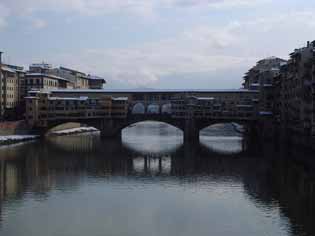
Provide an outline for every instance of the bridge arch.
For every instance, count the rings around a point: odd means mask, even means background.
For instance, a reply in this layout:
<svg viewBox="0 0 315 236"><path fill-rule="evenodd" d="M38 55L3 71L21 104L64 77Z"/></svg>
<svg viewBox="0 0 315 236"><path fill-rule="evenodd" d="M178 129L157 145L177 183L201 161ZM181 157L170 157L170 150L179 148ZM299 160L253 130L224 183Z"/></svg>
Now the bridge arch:
<svg viewBox="0 0 315 236"><path fill-rule="evenodd" d="M227 155L234 155L240 153L244 151L244 136L242 132L243 126L234 122L230 122L214 122L210 124L206 125L199 131L200 140L200 144L213 152L222 154Z"/></svg>
<svg viewBox="0 0 315 236"><path fill-rule="evenodd" d="M240 134L242 135L244 131L244 124L231 121L223 121L225 122L219 121L213 121L210 123L205 123L200 125L199 127L199 131L200 135L207 132L207 131L220 132L218 133L225 131L225 135L228 135L227 131L228 132L232 133L231 134L235 133L236 134Z"/></svg>
<svg viewBox="0 0 315 236"><path fill-rule="evenodd" d="M121 124L119 128L120 130L124 130L124 129L129 127L129 128L138 124L145 123L150 123L148 122L157 123L165 124L178 129L183 132L184 132L184 124L183 124L180 122L175 122L170 119L171 120L160 119L157 117L155 118L147 118L131 120L131 121Z"/></svg>
<svg viewBox="0 0 315 236"><path fill-rule="evenodd" d="M138 153L154 155L163 153L168 154L173 152L183 144L183 140L184 136L183 131L173 125L164 122L152 121L142 121L126 127L122 131L122 143L131 150L138 152ZM148 145L143 145L144 142Z"/></svg>
<svg viewBox="0 0 315 236"><path fill-rule="evenodd" d="M58 120L60 121L56 121L52 122L52 121L48 122L47 126L42 128L33 128L33 133L43 136L46 136L52 134L59 134L57 133L63 134L67 134L67 132L62 132L66 130L70 133L74 133L72 134L88 131L100 131L101 129L99 122L92 120ZM79 128L81 128L81 132L80 130L74 130Z"/></svg>

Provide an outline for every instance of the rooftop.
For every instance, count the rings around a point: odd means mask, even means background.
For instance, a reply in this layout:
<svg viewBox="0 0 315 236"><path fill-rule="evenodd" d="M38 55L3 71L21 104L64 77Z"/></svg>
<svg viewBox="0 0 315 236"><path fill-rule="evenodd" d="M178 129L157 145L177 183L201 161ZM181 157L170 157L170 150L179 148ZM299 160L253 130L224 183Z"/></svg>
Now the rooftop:
<svg viewBox="0 0 315 236"><path fill-rule="evenodd" d="M112 96L112 100L119 101L127 101L128 99L128 97L115 97L117 98L113 97Z"/></svg>
<svg viewBox="0 0 315 236"><path fill-rule="evenodd" d="M29 66L31 67L36 67L44 69L51 69L52 67L52 65L47 63L34 63Z"/></svg>
<svg viewBox="0 0 315 236"><path fill-rule="evenodd" d="M49 91L56 93L259 93L256 91L245 89L54 89Z"/></svg>
<svg viewBox="0 0 315 236"><path fill-rule="evenodd" d="M63 70L71 72L78 73L85 76L86 74L77 70L72 69L65 67L60 66L60 69Z"/></svg>
<svg viewBox="0 0 315 236"><path fill-rule="evenodd" d="M65 82L70 82L69 80L62 77L56 76L51 74L39 73L27 73L26 76L35 77L39 77L41 76L55 79L60 80L67 81Z"/></svg>
<svg viewBox="0 0 315 236"><path fill-rule="evenodd" d="M88 97L82 96L81 98L81 96L78 98L72 98L66 97L68 98L60 97L49 97L48 100L65 100L70 101L68 100L73 101L84 101L88 100Z"/></svg>

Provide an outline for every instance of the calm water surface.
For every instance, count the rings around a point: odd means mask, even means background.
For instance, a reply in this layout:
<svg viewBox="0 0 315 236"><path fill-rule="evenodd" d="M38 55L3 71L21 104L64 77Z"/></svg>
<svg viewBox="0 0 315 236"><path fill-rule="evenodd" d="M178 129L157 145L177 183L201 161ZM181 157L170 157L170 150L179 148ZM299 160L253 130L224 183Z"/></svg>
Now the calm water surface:
<svg viewBox="0 0 315 236"><path fill-rule="evenodd" d="M313 190L315 191L313 171L300 164L283 159L267 151L256 153L244 150L244 142L231 126L217 126L202 133L200 146L184 145L181 132L166 125L153 123L141 124L124 130L122 140L101 141L98 134L90 134L51 138L47 140L9 147L0 147L0 235L11 236L44 236L129 235L133 236L182 235L238 235L243 236L264 235L314 235L315 209Z"/></svg>

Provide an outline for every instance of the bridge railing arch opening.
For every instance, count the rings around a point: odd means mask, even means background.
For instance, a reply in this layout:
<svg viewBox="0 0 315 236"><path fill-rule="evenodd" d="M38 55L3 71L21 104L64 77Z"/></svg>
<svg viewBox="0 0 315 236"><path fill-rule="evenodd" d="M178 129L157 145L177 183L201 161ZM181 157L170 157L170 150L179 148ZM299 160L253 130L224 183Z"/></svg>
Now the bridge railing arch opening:
<svg viewBox="0 0 315 236"><path fill-rule="evenodd" d="M134 115L145 114L145 105L143 103L139 102L140 103L136 103L131 109L131 114Z"/></svg>

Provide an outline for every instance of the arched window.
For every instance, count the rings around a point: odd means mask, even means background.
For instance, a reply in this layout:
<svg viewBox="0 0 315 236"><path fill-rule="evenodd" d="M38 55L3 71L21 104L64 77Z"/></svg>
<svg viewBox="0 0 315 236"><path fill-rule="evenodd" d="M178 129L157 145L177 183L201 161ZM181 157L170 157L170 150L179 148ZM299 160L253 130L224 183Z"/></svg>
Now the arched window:
<svg viewBox="0 0 315 236"><path fill-rule="evenodd" d="M172 107L170 103L162 105L162 109L161 110L162 114L171 114L172 112Z"/></svg>
<svg viewBox="0 0 315 236"><path fill-rule="evenodd" d="M159 114L160 112L160 106L158 105L152 104L150 105L149 105L147 109L147 113L152 114Z"/></svg>
<svg viewBox="0 0 315 236"><path fill-rule="evenodd" d="M133 106L132 110L132 114L144 114L145 112L145 106L141 103L137 103Z"/></svg>

